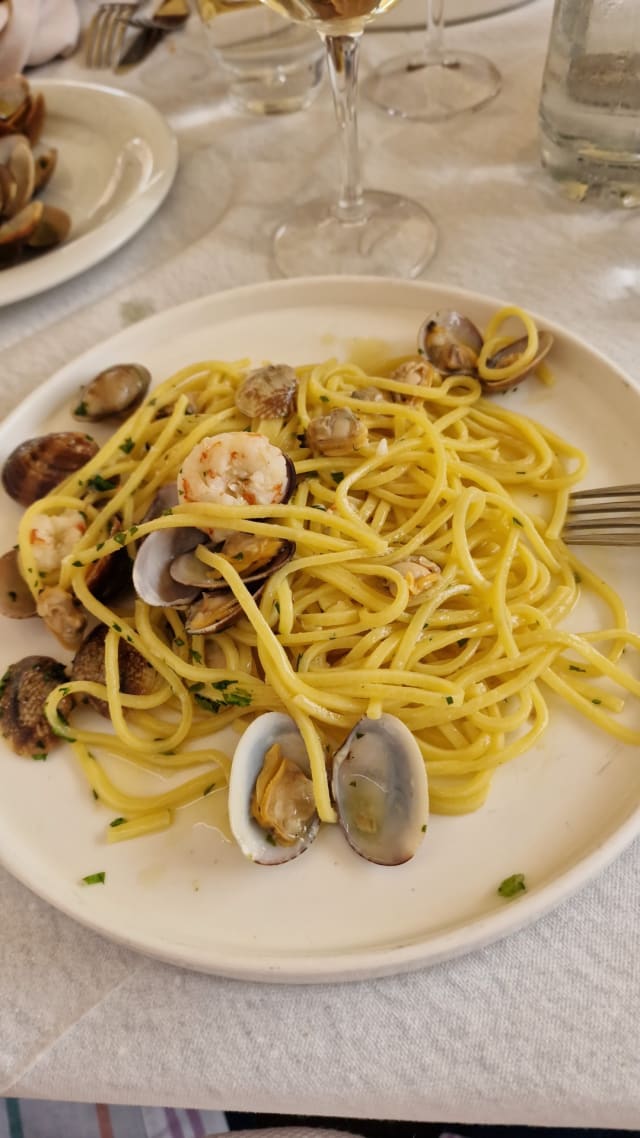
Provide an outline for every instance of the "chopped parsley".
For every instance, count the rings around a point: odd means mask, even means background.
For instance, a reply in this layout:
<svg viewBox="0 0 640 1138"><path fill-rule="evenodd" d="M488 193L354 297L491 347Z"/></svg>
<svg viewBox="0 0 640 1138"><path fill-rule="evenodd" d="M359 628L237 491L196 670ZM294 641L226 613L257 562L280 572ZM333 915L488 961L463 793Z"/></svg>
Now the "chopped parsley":
<svg viewBox="0 0 640 1138"><path fill-rule="evenodd" d="M498 895L509 900L513 898L522 892L526 891L526 886L524 874L520 873L516 873L504 879L499 886L497 890Z"/></svg>
<svg viewBox="0 0 640 1138"><path fill-rule="evenodd" d="M110 828L114 828L126 823L127 819L124 817L117 817L109 823Z"/></svg>
<svg viewBox="0 0 640 1138"><path fill-rule="evenodd" d="M105 870L99 872L90 874L82 878L82 883L88 885L99 884L105 884L106 874Z"/></svg>
<svg viewBox="0 0 640 1138"><path fill-rule="evenodd" d="M339 471L337 472L331 472L331 477L335 484L339 484L344 478L344 472Z"/></svg>
<svg viewBox="0 0 640 1138"><path fill-rule="evenodd" d="M598 698L593 698L591 702L592 702L592 704L597 706L601 705L602 701Z"/></svg>
<svg viewBox="0 0 640 1138"><path fill-rule="evenodd" d="M83 399L75 408L73 414L77 417L86 417L88 413L87 403Z"/></svg>
<svg viewBox="0 0 640 1138"><path fill-rule="evenodd" d="M118 483L117 478L109 479L97 474L88 480L87 484L90 489L103 492L115 489Z"/></svg>
<svg viewBox="0 0 640 1138"><path fill-rule="evenodd" d="M37 752L32 754L32 759L36 761L42 761L46 760L48 756L46 752Z"/></svg>
<svg viewBox="0 0 640 1138"><path fill-rule="evenodd" d="M127 437L120 445L119 449L121 449L125 454L129 454L131 452L135 445L134 441L131 437Z"/></svg>
<svg viewBox="0 0 640 1138"><path fill-rule="evenodd" d="M446 703L451 706L454 702L454 697L447 694L446 699Z"/></svg>

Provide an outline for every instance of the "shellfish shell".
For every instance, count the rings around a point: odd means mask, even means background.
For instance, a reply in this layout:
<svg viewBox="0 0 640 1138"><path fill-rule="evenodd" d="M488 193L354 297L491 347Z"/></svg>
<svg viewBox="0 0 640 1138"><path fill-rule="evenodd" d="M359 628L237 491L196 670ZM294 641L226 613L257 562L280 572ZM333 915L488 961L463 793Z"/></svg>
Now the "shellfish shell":
<svg viewBox="0 0 640 1138"><path fill-rule="evenodd" d="M83 467L98 451L98 444L88 435L76 432L55 432L26 440L17 446L8 456L2 470L2 484L8 495L23 506L28 506L51 491L69 476Z"/></svg>
<svg viewBox="0 0 640 1138"><path fill-rule="evenodd" d="M309 761L303 740L294 721L287 715L277 712L269 712L258 717L244 732L233 756L229 784L228 807L230 825L234 837L245 856L258 864L267 865L283 864L297 857L306 850L316 837L319 827L317 815L312 819L307 831L294 844L287 846L277 845L251 815L251 799L266 753L273 744L279 743L286 757L295 762L306 775L310 776Z"/></svg>

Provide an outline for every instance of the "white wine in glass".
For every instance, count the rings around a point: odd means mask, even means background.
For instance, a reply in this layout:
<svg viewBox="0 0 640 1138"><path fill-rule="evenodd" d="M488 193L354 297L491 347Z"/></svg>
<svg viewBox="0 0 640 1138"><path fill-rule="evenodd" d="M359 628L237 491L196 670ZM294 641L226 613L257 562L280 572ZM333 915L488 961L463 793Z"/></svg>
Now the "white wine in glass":
<svg viewBox="0 0 640 1138"><path fill-rule="evenodd" d="M445 0L426 0L426 30L420 50L389 58L370 75L365 85L366 95L389 114L424 122L442 121L466 111L477 110L496 96L501 88L501 76L496 67L487 59L475 53L448 49L445 44L444 33Z"/></svg>
<svg viewBox="0 0 640 1138"><path fill-rule="evenodd" d="M328 67L341 143L342 175L338 195L332 198L317 198L294 207L278 227L274 239L274 257L280 272L286 276L362 273L415 278L432 257L437 241L436 227L428 212L417 202L397 194L363 189L360 172L357 124L357 79L360 38L368 21L392 6L393 0L262 0L287 19L314 26L325 43Z"/></svg>

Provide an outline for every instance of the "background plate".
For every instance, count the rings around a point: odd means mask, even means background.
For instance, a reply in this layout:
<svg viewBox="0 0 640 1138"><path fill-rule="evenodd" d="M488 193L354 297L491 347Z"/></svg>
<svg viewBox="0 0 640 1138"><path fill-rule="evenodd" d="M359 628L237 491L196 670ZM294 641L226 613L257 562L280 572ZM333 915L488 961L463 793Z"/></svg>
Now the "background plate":
<svg viewBox="0 0 640 1138"><path fill-rule="evenodd" d="M63 747L45 763L31 762L1 751L0 858L15 876L58 908L113 939L175 963L235 977L306 982L357 978L409 970L472 949L525 925L575 890L619 852L640 831L640 766L637 749L620 744L554 703L551 727L539 745L498 773L486 806L474 815L454 819L434 817L418 856L404 867L391 869L370 865L351 853L336 827L325 827L313 847L298 860L273 870L252 865L215 829L223 812L215 795L180 813L177 825L166 833L108 848L102 836L111 814L94 801ZM198 359L252 357L300 364L347 351L352 337L381 338L393 354L411 350L423 316L438 307L456 307L483 325L499 303L436 285L358 278L273 282L198 300L133 326L62 370L34 394L5 423L0 433L0 463L19 440L46 429L70 426L69 410L80 384L110 362L135 359L148 365L159 382L180 366ZM504 398L505 405L527 412L584 447L591 457L591 483L631 481L636 472L640 394L614 366L569 334L558 329L552 361L557 385L527 384ZM588 550L588 562L620 590L630 606L633 626L640 627L640 597L635 550ZM52 651L52 643L36 623L1 620L0 666L33 651ZM500 880L515 872L525 873L530 890L509 904L495 894ZM14 543L19 507L5 499L0 516L5 549ZM106 886L80 886L83 875L102 870L107 872Z"/></svg>
<svg viewBox="0 0 640 1138"><path fill-rule="evenodd" d="M48 108L41 144L58 148L58 163L51 181L43 194L43 200L66 210L72 218L72 232L65 243L36 259L0 272L0 307L44 291L85 271L119 248L145 224L162 203L174 179L178 158L177 142L165 120L153 106L135 95L98 85L56 80L32 81L32 90L44 94Z"/></svg>

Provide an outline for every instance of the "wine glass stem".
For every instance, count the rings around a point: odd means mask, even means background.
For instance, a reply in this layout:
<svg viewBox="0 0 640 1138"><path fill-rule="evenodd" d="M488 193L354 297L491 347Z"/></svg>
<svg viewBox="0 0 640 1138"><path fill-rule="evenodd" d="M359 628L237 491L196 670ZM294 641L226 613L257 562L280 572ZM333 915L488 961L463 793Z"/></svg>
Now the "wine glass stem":
<svg viewBox="0 0 640 1138"><path fill-rule="evenodd" d="M426 27L424 45L424 56L426 61L430 63L442 63L444 55L444 8L445 0L426 0Z"/></svg>
<svg viewBox="0 0 640 1138"><path fill-rule="evenodd" d="M340 135L342 174L339 195L334 212L340 221L355 223L362 220L364 213L364 203L360 169L357 117L357 80L360 39L362 32L337 36L321 32L325 44L334 104Z"/></svg>

